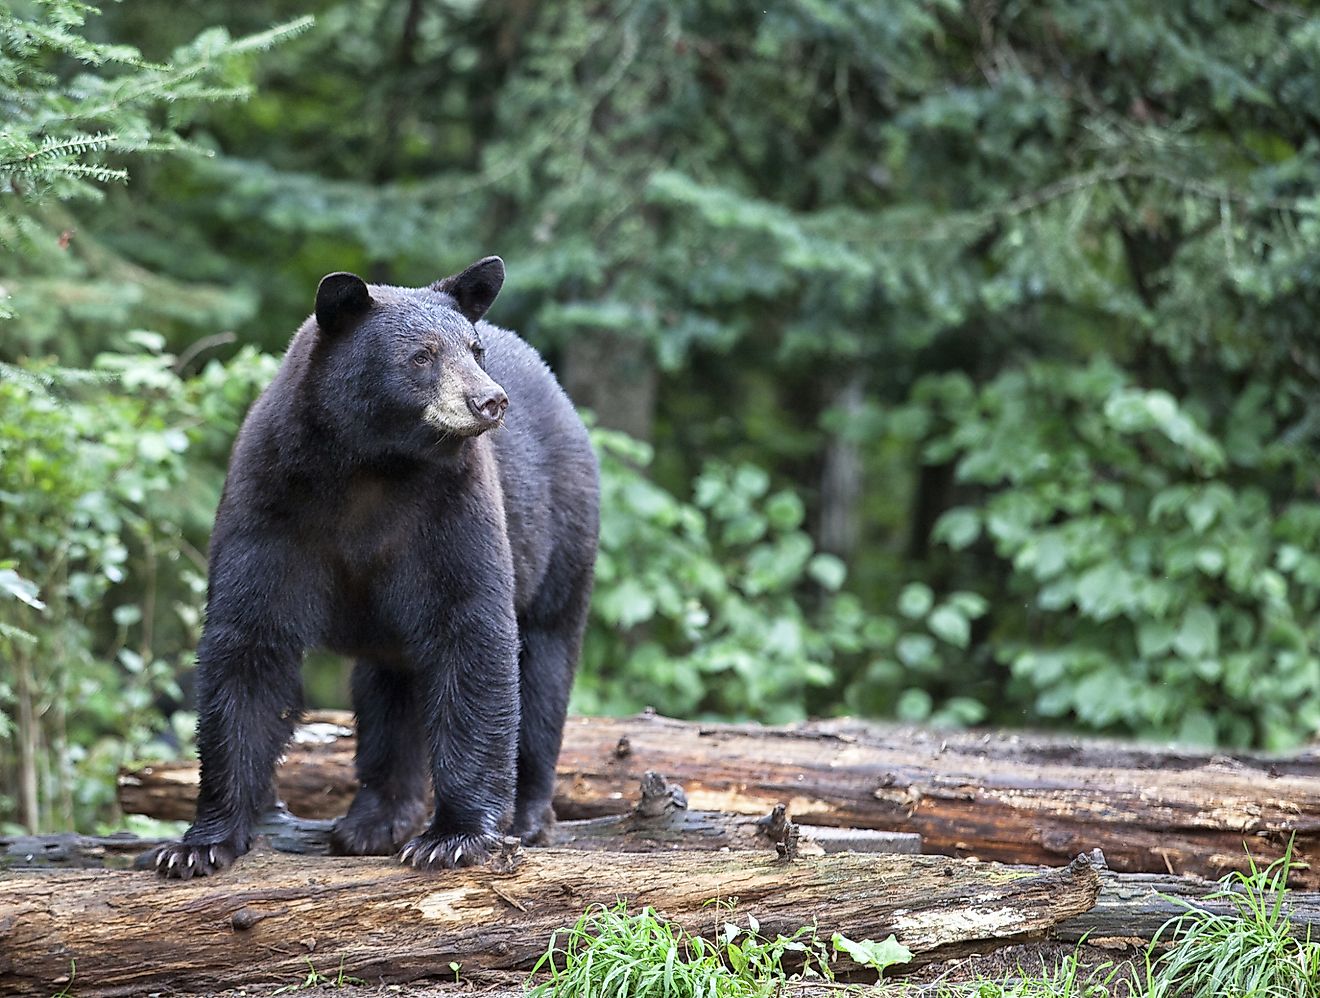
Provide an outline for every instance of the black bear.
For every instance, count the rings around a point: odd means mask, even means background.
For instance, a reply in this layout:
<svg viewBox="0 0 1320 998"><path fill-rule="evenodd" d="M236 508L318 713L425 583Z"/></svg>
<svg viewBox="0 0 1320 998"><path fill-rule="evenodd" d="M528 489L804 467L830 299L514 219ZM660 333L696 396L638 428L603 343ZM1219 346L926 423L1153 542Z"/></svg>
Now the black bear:
<svg viewBox="0 0 1320 998"><path fill-rule="evenodd" d="M351 273L330 274L319 283L314 313L296 333L277 375L249 412L235 444L211 542L207 618L198 651L197 688L201 782L195 821L180 841L162 846L154 858L159 873L176 879L214 873L250 849L255 819L272 800L272 773L302 708L300 665L304 650L318 645L355 658L351 687L358 724L358 795L332 832L333 850L345 854L393 854L421 869L482 863L505 832L536 842L553 819L550 804L569 692L585 627L598 535L598 468L583 423L540 356L515 334L481 321L504 282L504 262L491 256L422 290L370 285ZM434 789L435 811L423 829L427 777Z"/></svg>

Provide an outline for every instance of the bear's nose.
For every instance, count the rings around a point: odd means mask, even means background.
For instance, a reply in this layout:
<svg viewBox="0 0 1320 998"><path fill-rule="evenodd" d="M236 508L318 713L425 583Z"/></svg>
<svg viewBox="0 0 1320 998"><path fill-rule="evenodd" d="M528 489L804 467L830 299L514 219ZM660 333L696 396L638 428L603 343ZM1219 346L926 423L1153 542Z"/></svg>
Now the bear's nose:
<svg viewBox="0 0 1320 998"><path fill-rule="evenodd" d="M504 391L498 390L490 394L471 396L467 399L470 410L479 418L491 422L499 421L508 407L509 401Z"/></svg>

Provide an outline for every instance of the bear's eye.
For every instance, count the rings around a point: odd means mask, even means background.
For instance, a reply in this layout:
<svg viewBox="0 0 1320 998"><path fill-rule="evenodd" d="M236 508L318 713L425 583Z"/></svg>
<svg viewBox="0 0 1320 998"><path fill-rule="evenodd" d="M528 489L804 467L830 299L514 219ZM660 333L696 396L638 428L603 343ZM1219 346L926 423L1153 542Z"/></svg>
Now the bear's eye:
<svg viewBox="0 0 1320 998"><path fill-rule="evenodd" d="M410 362L417 367L428 367L432 362L432 356L430 352L426 350L420 350L413 355Z"/></svg>
<svg viewBox="0 0 1320 998"><path fill-rule="evenodd" d="M471 351L475 359L476 359L479 363L484 355L484 349L482 345L479 341L473 341L470 346Z"/></svg>

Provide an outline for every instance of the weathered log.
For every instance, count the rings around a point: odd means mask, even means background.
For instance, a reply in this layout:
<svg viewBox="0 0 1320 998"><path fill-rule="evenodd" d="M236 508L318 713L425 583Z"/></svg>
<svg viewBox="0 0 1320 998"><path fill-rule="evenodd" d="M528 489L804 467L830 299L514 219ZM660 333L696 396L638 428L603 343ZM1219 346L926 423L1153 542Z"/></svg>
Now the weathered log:
<svg viewBox="0 0 1320 998"><path fill-rule="evenodd" d="M1094 907L1059 924L1050 932L1053 938L1068 942L1087 942L1100 945L1126 943L1141 946L1149 942L1169 920L1187 913L1191 907L1216 914L1227 915L1237 911L1226 900L1206 901L1206 895L1223 889L1223 885L1198 878L1151 874L1120 874L1104 870L1101 877L1100 895ZM1290 891L1287 896L1286 909L1295 933L1320 939L1320 892Z"/></svg>
<svg viewBox="0 0 1320 998"><path fill-rule="evenodd" d="M920 837L912 834L796 825L781 804L763 817L689 810L683 788L650 771L643 776L636 805L626 814L558 823L549 830L549 846L593 851L652 852L664 849L729 849L785 851L790 837L795 836L795 850L802 855L820 855L827 852L920 853ZM0 869L128 867L134 865L164 841L123 833L101 838L67 834L0 837ZM276 851L328 856L333 820L300 818L281 806L264 813L257 830Z"/></svg>
<svg viewBox="0 0 1320 998"><path fill-rule="evenodd" d="M1313 751L1282 758L1170 751L1098 741L1011 734L958 733L840 721L777 729L746 725L698 725L645 715L626 719L571 718L566 731L555 807L561 818L585 818L626 811L636 780L650 768L682 782L695 809L760 815L782 801L800 823L919 833L928 852L1020 863L1049 864L1087 848L1100 847L1115 870L1199 875L1213 879L1245 865L1244 841L1258 861L1272 862L1295 833L1296 886L1320 889L1320 755ZM325 713L301 730L280 773L280 791L294 811L311 816L342 814L353 791L351 716ZM121 776L121 804L129 812L176 818L191 818L197 778L194 764L148 766Z"/></svg>
<svg viewBox="0 0 1320 998"><path fill-rule="evenodd" d="M693 932L713 932L728 915L707 905L712 898L737 899L738 915L754 914L766 932L792 932L815 917L825 938L836 929L853 938L882 938L892 931L916 953L929 954L1045 930L1092 907L1100 884L1096 860L1086 856L1055 870L1014 868L941 858L843 854L787 861L760 852L661 852L645 857L545 849L513 852L491 868L426 875L384 859L323 859L265 852L252 853L219 877L180 883L163 881L148 873L94 870L11 873L0 879L0 993L48 995L58 990L76 966L76 993L84 998L173 990L198 990L288 982L306 975L308 957L322 973L343 972L366 980L402 982L449 975L451 961L468 971L530 968L556 929L573 923L588 905L626 899L635 908L648 904Z"/></svg>
<svg viewBox="0 0 1320 998"><path fill-rule="evenodd" d="M11 868L130 868L141 853L161 843L165 840L142 838L125 832L109 836L83 836L72 832L40 836L26 835L0 836L0 870Z"/></svg>

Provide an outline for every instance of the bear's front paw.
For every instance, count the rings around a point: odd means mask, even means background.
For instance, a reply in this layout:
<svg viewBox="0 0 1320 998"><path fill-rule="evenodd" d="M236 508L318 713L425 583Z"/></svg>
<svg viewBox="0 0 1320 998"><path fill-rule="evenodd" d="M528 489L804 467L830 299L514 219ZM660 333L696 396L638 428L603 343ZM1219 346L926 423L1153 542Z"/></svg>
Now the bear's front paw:
<svg viewBox="0 0 1320 998"><path fill-rule="evenodd" d="M480 833L438 834L434 832L427 832L410 840L399 853L400 863L409 864L418 869L447 869L484 864L501 845L501 837L494 833Z"/></svg>
<svg viewBox="0 0 1320 998"><path fill-rule="evenodd" d="M229 841L196 843L184 842L171 842L158 847L151 862L158 874L166 878L187 880L197 876L208 876L229 867L241 852Z"/></svg>
<svg viewBox="0 0 1320 998"><path fill-rule="evenodd" d="M386 802L369 798L361 791L347 814L337 820L331 832L329 849L332 855L392 855L411 837L425 819L425 809L421 802L406 802L390 805Z"/></svg>

